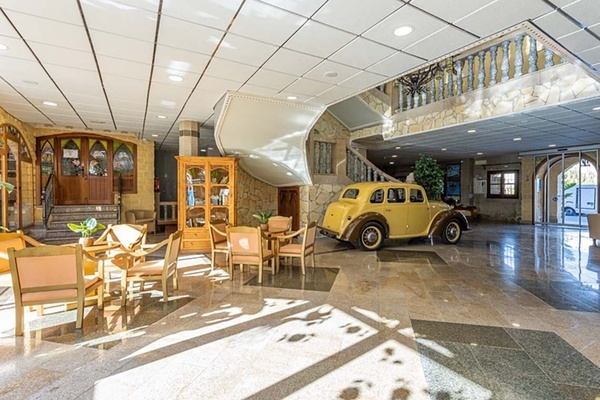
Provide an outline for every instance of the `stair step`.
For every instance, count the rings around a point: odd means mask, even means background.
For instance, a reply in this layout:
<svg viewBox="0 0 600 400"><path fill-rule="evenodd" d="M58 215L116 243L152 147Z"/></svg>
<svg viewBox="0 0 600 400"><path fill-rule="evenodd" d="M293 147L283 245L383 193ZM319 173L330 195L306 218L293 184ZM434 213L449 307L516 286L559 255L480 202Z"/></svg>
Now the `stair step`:
<svg viewBox="0 0 600 400"><path fill-rule="evenodd" d="M66 223L69 222L73 222L77 223L83 221L89 217L95 217L98 221L107 220L116 220L118 217L118 212L106 211L104 212L80 213L75 212L69 213L57 213L59 214L52 213L51 218L51 222L62 222Z"/></svg>
<svg viewBox="0 0 600 400"><path fill-rule="evenodd" d="M118 205L62 205L53 207L52 214L71 213L81 213L104 212L109 211L114 212L118 212Z"/></svg>

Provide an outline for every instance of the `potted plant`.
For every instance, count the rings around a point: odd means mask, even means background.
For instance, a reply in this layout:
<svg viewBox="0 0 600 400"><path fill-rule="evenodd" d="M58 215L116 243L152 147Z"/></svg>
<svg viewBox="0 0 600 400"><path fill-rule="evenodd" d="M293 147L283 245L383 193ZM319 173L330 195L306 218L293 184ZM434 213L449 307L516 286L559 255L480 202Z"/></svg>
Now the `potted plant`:
<svg viewBox="0 0 600 400"><path fill-rule="evenodd" d="M261 230L266 231L268 227L267 223L269 219L272 215L272 211L259 211L254 214L253 213L253 217L257 219L260 223Z"/></svg>
<svg viewBox="0 0 600 400"><path fill-rule="evenodd" d="M90 236L99 229L104 229L107 227L99 222L93 217L89 217L80 223L67 223L68 227L74 232L81 233L81 237L79 241L83 246L92 246L94 239Z"/></svg>
<svg viewBox="0 0 600 400"><path fill-rule="evenodd" d="M213 184L219 183L220 174L219 171L214 170L214 171L211 172L211 180Z"/></svg>
<svg viewBox="0 0 600 400"><path fill-rule="evenodd" d="M441 200L444 184L444 175L442 170L436 160L431 157L421 154L419 160L415 163L414 172L414 178L417 184L421 185L424 188L429 200Z"/></svg>

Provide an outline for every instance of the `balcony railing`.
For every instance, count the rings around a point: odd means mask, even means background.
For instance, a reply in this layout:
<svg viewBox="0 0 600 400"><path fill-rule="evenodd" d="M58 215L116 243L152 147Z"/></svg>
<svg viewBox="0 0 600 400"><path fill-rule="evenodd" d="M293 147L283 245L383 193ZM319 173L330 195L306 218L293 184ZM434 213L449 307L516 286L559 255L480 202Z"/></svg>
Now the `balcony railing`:
<svg viewBox="0 0 600 400"><path fill-rule="evenodd" d="M355 182L364 182L383 181L398 182L398 180L382 171L353 148L347 146L346 151L346 176Z"/></svg>

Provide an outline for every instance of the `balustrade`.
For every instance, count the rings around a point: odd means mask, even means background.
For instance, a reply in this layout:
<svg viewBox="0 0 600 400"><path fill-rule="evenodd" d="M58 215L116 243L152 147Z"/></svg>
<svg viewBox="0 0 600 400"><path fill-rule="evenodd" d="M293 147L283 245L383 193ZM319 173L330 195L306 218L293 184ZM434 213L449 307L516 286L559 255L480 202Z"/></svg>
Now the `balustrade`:
<svg viewBox="0 0 600 400"><path fill-rule="evenodd" d="M347 177L356 182L368 182L387 181L398 182L398 180L387 174L369 161L354 149L347 147L346 152L346 167Z"/></svg>

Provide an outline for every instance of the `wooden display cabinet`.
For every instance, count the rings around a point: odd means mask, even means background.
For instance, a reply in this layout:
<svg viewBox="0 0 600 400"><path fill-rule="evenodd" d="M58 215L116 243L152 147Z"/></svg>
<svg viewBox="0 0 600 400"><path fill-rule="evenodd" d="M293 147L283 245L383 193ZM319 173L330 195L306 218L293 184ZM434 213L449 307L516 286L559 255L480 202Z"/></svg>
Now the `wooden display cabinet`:
<svg viewBox="0 0 600 400"><path fill-rule="evenodd" d="M214 157L177 156L178 168L178 226L183 232L182 251L193 251L204 252L210 250L209 229L209 224L218 221L224 221L235 226L236 211L235 204L236 158Z"/></svg>

